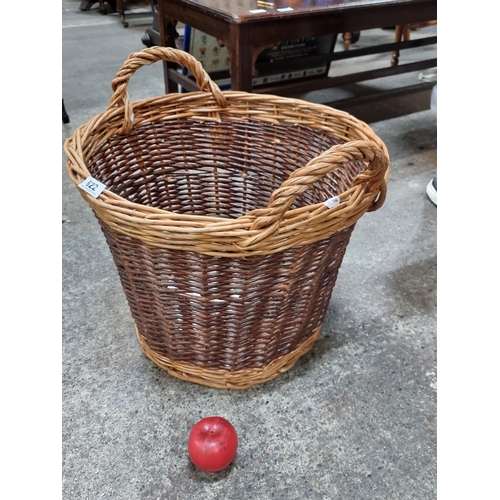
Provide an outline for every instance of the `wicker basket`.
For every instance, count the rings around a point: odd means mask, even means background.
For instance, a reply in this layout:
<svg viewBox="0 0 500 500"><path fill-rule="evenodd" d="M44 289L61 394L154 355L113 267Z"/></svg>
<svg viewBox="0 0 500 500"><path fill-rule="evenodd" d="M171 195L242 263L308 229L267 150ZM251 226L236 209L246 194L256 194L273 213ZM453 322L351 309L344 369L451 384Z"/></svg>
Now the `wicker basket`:
<svg viewBox="0 0 500 500"><path fill-rule="evenodd" d="M113 256L130 307L141 349L152 361L175 377L213 387L242 389L271 380L290 367L311 348L318 337L345 250L356 222L365 212L379 208L385 199L389 160L385 145L364 122L330 107L294 99L235 91L220 91L193 56L174 49L155 47L131 54L112 81L113 95L107 110L76 129L65 145L68 173L77 186L91 177L107 186L97 198L80 189L81 194L96 214ZM131 102L126 90L129 79L138 68L165 59L189 68L201 91L159 96Z"/></svg>

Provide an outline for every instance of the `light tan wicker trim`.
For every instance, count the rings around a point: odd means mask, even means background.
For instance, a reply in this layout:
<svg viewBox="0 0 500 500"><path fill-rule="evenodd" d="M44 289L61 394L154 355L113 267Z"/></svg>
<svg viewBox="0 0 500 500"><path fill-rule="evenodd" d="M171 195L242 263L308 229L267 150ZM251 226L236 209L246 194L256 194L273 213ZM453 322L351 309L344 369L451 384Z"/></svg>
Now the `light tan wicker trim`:
<svg viewBox="0 0 500 500"><path fill-rule="evenodd" d="M130 55L112 82L114 92L107 110L76 129L71 137L65 141L64 148L68 158L67 168L71 179L78 185L90 175L86 164L99 147L111 137L129 132L142 124L168 120L188 119L211 122L256 120L269 123L286 123L297 127L304 126L327 132L339 138L342 143L321 154L296 170L271 196L268 207L252 211L236 219L179 214L130 202L106 189L96 199L81 190L81 194L102 221L119 233L142 240L148 246L187 251L222 257L238 257L276 253L298 245L313 243L353 224L366 212L378 209L385 200L386 182L389 172L389 156L386 146L368 125L345 112L323 105L290 98L237 91L221 91L210 79L196 59L185 52L163 47L152 47ZM129 98L127 86L129 79L138 68L161 60L170 60L186 66L195 76L201 91L153 97L132 102ZM340 204L330 210L321 203L296 210L290 210L296 196L308 189L318 180L348 162L363 161L367 168L354 182L354 186L340 196Z"/></svg>
<svg viewBox="0 0 500 500"><path fill-rule="evenodd" d="M302 356L310 350L319 337L321 326L317 328L309 338L304 341L293 351L286 355L276 359L264 368L248 368L232 372L227 370L203 368L190 363L173 361L150 348L136 326L136 333L141 347L144 353L151 361L174 377L187 381L218 389L244 389L273 380L282 373L290 369L298 360Z"/></svg>
<svg viewBox="0 0 500 500"><path fill-rule="evenodd" d="M328 236L355 223L365 212L377 209L384 202L386 189L385 179L388 172L388 157L372 142L358 140L332 148L293 173L274 194L267 208L259 209L233 220L223 218L183 215L132 203L106 190L96 199L81 190L82 195L100 219L119 233L142 240L146 244L153 247L192 251L214 256L235 257L276 253L296 245L308 244ZM369 164L366 173L360 177L356 185L340 195L340 204L331 210L321 203L296 210L288 210L297 195L305 190L323 175L340 167L343 162L362 160ZM88 176L88 172L77 172L74 168L76 161L67 167L74 183L80 183ZM72 155L68 144L67 151L70 159Z"/></svg>

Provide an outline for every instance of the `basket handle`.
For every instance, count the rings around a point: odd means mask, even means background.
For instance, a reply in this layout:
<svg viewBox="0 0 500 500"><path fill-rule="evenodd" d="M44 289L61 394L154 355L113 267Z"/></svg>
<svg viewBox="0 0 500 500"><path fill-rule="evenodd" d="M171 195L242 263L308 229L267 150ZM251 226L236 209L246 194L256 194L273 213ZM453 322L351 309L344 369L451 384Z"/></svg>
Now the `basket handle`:
<svg viewBox="0 0 500 500"><path fill-rule="evenodd" d="M127 89L128 83L132 75L140 68L154 63L161 60L166 61L173 62L185 67L192 73L200 90L212 93L212 94L218 106L227 107L227 100L217 84L213 82L199 61L187 52L171 48L155 46L137 52L131 53L121 66L111 84L113 93L107 109L110 110L116 107L124 107L124 123L120 133L127 133L132 130L133 122L133 106L128 94Z"/></svg>
<svg viewBox="0 0 500 500"><path fill-rule="evenodd" d="M271 194L268 208L253 210L249 215L257 216L249 230L262 229L259 233L245 240L240 246L249 247L259 243L273 234L278 230L282 219L299 194L303 193L318 180L346 164L355 161L362 161L370 163L363 174L358 174L354 180L352 185L358 185L362 183L367 183L367 191L379 191L368 211L374 211L381 207L385 200L386 190L385 175L389 165L389 159L382 149L371 142L363 140L358 140L343 144L336 145L314 158L306 165L296 170Z"/></svg>

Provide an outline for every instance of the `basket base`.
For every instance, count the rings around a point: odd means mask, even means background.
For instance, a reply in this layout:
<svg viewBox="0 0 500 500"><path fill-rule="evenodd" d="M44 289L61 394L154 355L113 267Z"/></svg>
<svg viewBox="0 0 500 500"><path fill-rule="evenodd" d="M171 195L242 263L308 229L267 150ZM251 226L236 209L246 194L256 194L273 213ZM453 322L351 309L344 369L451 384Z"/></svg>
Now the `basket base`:
<svg viewBox="0 0 500 500"><path fill-rule="evenodd" d="M316 329L309 338L304 341L294 350L286 355L276 359L263 368L248 368L236 371L231 371L209 368L203 368L187 362L174 361L151 349L146 342L135 325L136 332L142 351L151 361L174 377L187 381L218 389L245 389L272 380L291 368L298 360L302 356L310 350L319 337L321 326Z"/></svg>

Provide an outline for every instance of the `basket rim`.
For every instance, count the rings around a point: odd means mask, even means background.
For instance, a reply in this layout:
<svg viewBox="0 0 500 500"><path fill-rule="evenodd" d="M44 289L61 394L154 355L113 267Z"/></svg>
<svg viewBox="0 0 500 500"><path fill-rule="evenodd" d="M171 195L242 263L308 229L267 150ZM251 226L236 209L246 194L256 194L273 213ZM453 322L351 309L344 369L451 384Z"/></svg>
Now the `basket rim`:
<svg viewBox="0 0 500 500"><path fill-rule="evenodd" d="M173 246L194 247L187 240L214 239L215 250L205 241L199 249L202 253L214 252L218 255L264 251L259 244L277 233L282 241L284 234L297 229L311 230L313 226L329 220L330 232L352 225L364 212L379 208L377 202L385 191L390 168L388 150L383 142L367 124L348 113L322 104L308 102L300 99L263 94L253 94L242 91L223 91L228 106L221 107L209 92L197 91L184 94L170 94L140 99L130 103L134 116L134 127L158 121L188 119L216 122L227 120L245 121L254 120L272 124L287 124L331 132L344 130L344 134L335 134L348 150L354 143L359 147L352 154L359 156L362 148L368 156L362 159L367 166L362 182L341 194L339 206L330 209L322 203L282 211L282 218L263 225L262 217L271 216L276 218L275 214L264 214L265 208L256 210L235 218L181 214L132 202L106 189L96 199L79 188L80 193L100 218L118 231L148 241L154 246L166 246L160 240L176 238L181 241ZM86 162L107 139L120 134L125 107L115 106L96 115L84 124L77 127L63 145L68 158L67 169L70 178L77 186L91 175ZM383 164L377 171L371 168L375 154ZM142 235L143 231L157 233L150 238ZM313 165L309 173L314 173L317 165ZM304 228L303 219L309 221ZM354 138L349 142L348 134Z"/></svg>

